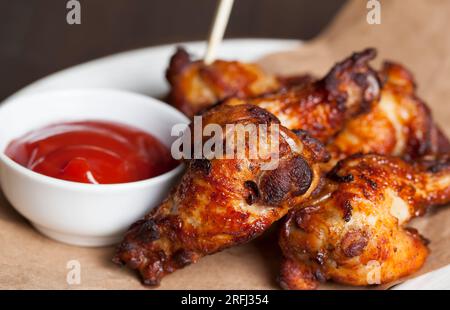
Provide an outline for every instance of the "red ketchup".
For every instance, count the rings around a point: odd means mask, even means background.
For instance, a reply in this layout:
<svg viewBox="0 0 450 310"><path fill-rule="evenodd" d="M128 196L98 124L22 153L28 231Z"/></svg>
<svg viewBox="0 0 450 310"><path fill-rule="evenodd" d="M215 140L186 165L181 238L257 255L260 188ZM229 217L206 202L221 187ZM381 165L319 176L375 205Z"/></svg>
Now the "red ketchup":
<svg viewBox="0 0 450 310"><path fill-rule="evenodd" d="M31 132L11 142L6 149L5 154L19 164L31 170L44 175L64 180L84 183L103 184L125 183L148 179L162 174L176 167L178 162L173 159L168 148L163 145L160 141L151 135L138 129L129 126L111 122L99 121L83 121L55 124Z"/></svg>

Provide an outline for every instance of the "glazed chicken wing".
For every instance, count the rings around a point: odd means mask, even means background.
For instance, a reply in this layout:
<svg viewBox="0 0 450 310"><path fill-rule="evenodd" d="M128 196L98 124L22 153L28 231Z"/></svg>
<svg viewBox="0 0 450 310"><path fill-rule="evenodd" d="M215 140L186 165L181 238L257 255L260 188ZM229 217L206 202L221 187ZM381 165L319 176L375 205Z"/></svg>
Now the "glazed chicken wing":
<svg viewBox="0 0 450 310"><path fill-rule="evenodd" d="M172 57L168 68L166 74L167 79L171 87L170 92L167 99L169 103L177 108L190 117L198 113L217 102L229 97L250 97L273 91L279 89L281 84L274 76L264 73L260 67L254 64L249 64L233 61L216 60L208 66L201 61L192 61L188 53L180 47ZM292 80L286 80L286 83L292 83Z"/></svg>
<svg viewBox="0 0 450 310"><path fill-rule="evenodd" d="M399 158L376 155L355 155L340 162L328 175L325 186L320 195L291 211L282 227L280 235L280 245L284 254L284 261L281 268L280 285L287 289L315 289L319 283L328 280L349 285L362 286L387 283L408 275L419 269L423 264L428 254L426 242L415 230L406 228L405 224L412 218L423 214L428 207L450 203L450 160L446 157L409 164Z"/></svg>
<svg viewBox="0 0 450 310"><path fill-rule="evenodd" d="M337 64L333 68L323 79L316 81L311 80L290 88L269 94L246 100L233 98L229 100L236 104L243 102L253 104L265 109L275 115L284 126L292 130L303 130L308 132L315 138L324 143L330 142L333 137L343 129L348 120L361 113L368 111L373 104L379 99L381 84L378 78L378 73L369 66L368 62L376 56L376 50L368 49L352 55L352 56Z"/></svg>
<svg viewBox="0 0 450 310"><path fill-rule="evenodd" d="M349 120L343 128L329 145L329 149L335 159L341 159L349 155L359 153L373 153L400 156L408 158L418 158L428 154L446 153L450 151L450 144L434 122L429 108L416 95L416 86L411 73L399 64L386 62L380 74L383 85L380 100L373 105L369 111Z"/></svg>
<svg viewBox="0 0 450 310"><path fill-rule="evenodd" d="M204 129L211 124L218 124L226 133L224 137L235 135L229 125L265 125L267 130L280 127L278 138L257 140L259 158L250 157L250 137L262 136L262 132L245 134L244 152L245 156L235 156L231 159L221 157L194 159L186 162L187 169L180 182L172 191L166 200L141 220L133 224L116 250L115 262L124 264L139 271L144 283L150 285L157 285L165 275L194 262L203 256L214 253L229 247L247 242L258 236L276 221L285 215L291 207L300 203L310 196L319 183L319 163L327 158L326 153L319 143L312 139L301 138L292 132L279 125L279 121L270 113L253 105L232 106L222 103L203 114L202 123ZM276 165L269 169L266 165L270 163L273 143L278 143L279 159ZM237 143L230 154L236 154L239 143Z"/></svg>

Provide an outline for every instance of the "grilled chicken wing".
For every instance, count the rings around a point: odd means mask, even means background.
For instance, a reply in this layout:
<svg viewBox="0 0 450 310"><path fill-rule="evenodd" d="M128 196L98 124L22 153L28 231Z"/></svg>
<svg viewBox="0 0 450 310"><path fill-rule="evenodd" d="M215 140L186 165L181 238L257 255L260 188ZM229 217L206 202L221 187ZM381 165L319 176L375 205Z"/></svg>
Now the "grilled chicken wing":
<svg viewBox="0 0 450 310"><path fill-rule="evenodd" d="M188 53L184 49L179 48L170 60L169 68L167 69L166 76L171 88L167 101L180 110L188 116L192 116L198 113L219 101L229 97L250 97L273 91L280 88L280 83L274 76L264 73L260 67L254 64L247 64L235 61L229 61L217 60L210 65L206 65L201 61L192 61ZM285 83L293 83L291 79Z"/></svg>
<svg viewBox="0 0 450 310"><path fill-rule="evenodd" d="M373 48L355 54L339 63L321 80L315 80L309 76L289 78L279 78L277 83L259 83L255 85L270 85L270 87L258 87L258 91L248 91L248 75L245 70L231 69L235 66L246 68L243 63L218 61L216 65L206 66L199 62L191 62L185 52L179 50L172 60L168 76L172 86L170 98L172 103L182 102L188 106L194 106L196 102L203 102L197 111L206 107L217 101L237 94L236 98L229 99L234 105L251 103L267 110L276 116L284 126L292 130L304 130L327 145L333 159L329 165L333 166L338 160L357 153L374 153L417 158L425 155L450 151L450 143L435 124L428 108L416 95L416 86L411 73L400 65L386 62L381 72L377 72L369 66L368 62L375 57L376 52ZM220 81L216 78L217 83L205 82L203 70L215 70L216 74L223 77ZM220 85L219 89L232 89L219 95L205 97L201 94L212 94L213 85ZM259 80L273 81L275 77L263 74L260 70Z"/></svg>
<svg viewBox="0 0 450 310"><path fill-rule="evenodd" d="M367 112L380 96L381 83L378 78L378 73L369 66L368 62L376 56L376 50L368 49L355 54L336 65L322 80L305 82L296 87L291 88L245 101L265 109L277 116L283 125L292 130L302 130L307 131L314 137L324 143L328 142L339 132L343 129L348 120L363 112ZM230 99L237 105L240 99Z"/></svg>
<svg viewBox="0 0 450 310"><path fill-rule="evenodd" d="M280 285L287 289L315 289L319 282L329 280L350 285L360 286L387 283L408 275L419 269L423 264L428 254L426 243L416 230L405 228L405 224L412 218L423 214L429 206L447 204L450 200L450 162L448 157L409 164L399 158L376 155L355 155L340 162L329 174L322 194L296 208L289 213L280 233L280 244L285 258L281 268Z"/></svg>
<svg viewBox="0 0 450 310"><path fill-rule="evenodd" d="M446 153L450 151L450 144L434 122L429 108L415 95L416 87L412 74L406 69L398 64L386 62L380 74L383 84L380 100L373 105L369 111L349 120L343 128L329 145L329 149L335 159L341 159L349 155L359 153L373 153L400 156L408 158L418 158L428 154Z"/></svg>
<svg viewBox="0 0 450 310"><path fill-rule="evenodd" d="M261 137L263 132L249 132L245 137L245 156L235 156L234 160L221 157L207 159L194 159L187 162L187 169L180 182L162 204L132 226L119 246L114 260L139 271L144 283L150 285L157 285L165 275L196 261L203 256L214 253L234 245L245 243L259 235L273 223L285 215L290 208L307 199L319 184L319 162L326 160L327 155L321 144L312 139L301 138L292 132L279 125L279 121L270 113L253 105L232 106L222 103L203 114L202 123L204 129L211 124L219 124L226 133L224 137L235 134L228 125L266 125L268 130L280 127L278 138L257 140L259 158L250 157L250 137ZM268 155L273 153L272 144L278 142L279 160L273 169L264 168L272 159ZM237 143L231 154L236 154L239 143Z"/></svg>

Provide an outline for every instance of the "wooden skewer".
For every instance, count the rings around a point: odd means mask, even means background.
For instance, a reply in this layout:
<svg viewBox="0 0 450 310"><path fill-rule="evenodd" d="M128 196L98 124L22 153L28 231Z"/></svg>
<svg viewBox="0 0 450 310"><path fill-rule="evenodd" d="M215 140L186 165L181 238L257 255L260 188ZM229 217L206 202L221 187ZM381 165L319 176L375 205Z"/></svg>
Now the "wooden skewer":
<svg viewBox="0 0 450 310"><path fill-rule="evenodd" d="M210 33L206 53L204 59L205 64L211 64L215 60L217 48L220 44L223 38L225 30L227 26L234 0L220 0L216 10L214 19L212 27Z"/></svg>

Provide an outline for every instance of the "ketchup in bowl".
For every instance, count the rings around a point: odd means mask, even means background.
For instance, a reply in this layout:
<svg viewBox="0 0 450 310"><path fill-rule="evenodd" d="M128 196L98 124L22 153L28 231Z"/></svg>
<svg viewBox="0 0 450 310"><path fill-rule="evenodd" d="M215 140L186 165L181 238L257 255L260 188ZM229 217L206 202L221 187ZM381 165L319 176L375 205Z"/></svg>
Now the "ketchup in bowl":
<svg viewBox="0 0 450 310"><path fill-rule="evenodd" d="M64 180L84 183L103 184L125 183L148 179L162 174L176 167L179 163L173 159L168 148L161 143L158 139L147 133L129 126L117 123L102 121L80 121L55 124L33 131L11 142L5 150L5 154L19 164L31 170L44 175Z"/></svg>

